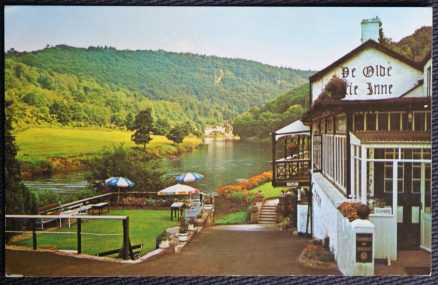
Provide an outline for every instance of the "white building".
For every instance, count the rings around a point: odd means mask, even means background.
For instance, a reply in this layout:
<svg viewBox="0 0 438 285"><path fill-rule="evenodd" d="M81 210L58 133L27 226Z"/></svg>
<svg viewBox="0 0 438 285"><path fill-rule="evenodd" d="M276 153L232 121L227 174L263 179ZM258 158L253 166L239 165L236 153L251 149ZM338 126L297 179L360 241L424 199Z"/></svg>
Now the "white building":
<svg viewBox="0 0 438 285"><path fill-rule="evenodd" d="M276 157L277 132L273 137L273 185L297 185L310 188L312 193L311 214L313 236L319 239L330 238L330 246L337 258L344 254L345 232L338 208L345 201L365 203L371 208L370 221L375 225L374 250L374 259L397 259L397 250L422 248L431 251L431 73L431 59L430 55L419 64L377 43L381 24L379 18L362 21L362 44L314 75L310 77L310 104L308 112L303 116L303 122L310 127L310 131L303 128L289 135L301 138L302 144L307 136L311 142L304 147L311 153L310 157L295 158L286 154L282 161ZM311 175L308 183L301 181L307 169ZM337 93L342 80L347 85L342 94Z"/></svg>

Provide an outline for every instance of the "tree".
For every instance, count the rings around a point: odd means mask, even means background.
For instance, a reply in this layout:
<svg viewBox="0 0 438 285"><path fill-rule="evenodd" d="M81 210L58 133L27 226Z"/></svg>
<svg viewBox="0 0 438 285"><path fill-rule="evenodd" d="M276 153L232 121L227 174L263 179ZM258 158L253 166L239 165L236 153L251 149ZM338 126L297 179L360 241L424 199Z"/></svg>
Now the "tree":
<svg viewBox="0 0 438 285"><path fill-rule="evenodd" d="M136 116L131 130L135 131L135 133L131 136L131 140L135 142L137 144L143 144L143 149L145 149L146 145L151 139L150 133L153 131L153 120L150 108L144 110L139 112Z"/></svg>
<svg viewBox="0 0 438 285"><path fill-rule="evenodd" d="M134 189L141 191L157 191L169 185L169 181L165 178L167 170L163 168L158 159L154 159L151 155L145 152L134 149L125 148L122 144L112 149L107 149L99 156L90 162L90 167L91 171L87 179L90 186L100 192L111 191L104 183L105 179L112 177L127 177L135 183Z"/></svg>
<svg viewBox="0 0 438 285"><path fill-rule="evenodd" d="M12 133L11 118L7 114L5 117L4 149L5 169L4 183L5 195L5 210L6 214L35 214L37 211L37 204L34 196L25 186L21 181L20 170L20 166L18 160L16 159L17 149L15 145L15 139ZM23 220L12 219L7 224L8 230L16 230L20 229L24 223ZM11 103L9 102L5 102L5 107L8 108ZM12 236L6 235L7 240Z"/></svg>
<svg viewBox="0 0 438 285"><path fill-rule="evenodd" d="M169 133L165 137L174 142L174 144L178 144L182 142L185 136L188 135L185 128L181 125L177 125L169 131Z"/></svg>
<svg viewBox="0 0 438 285"><path fill-rule="evenodd" d="M166 119L159 118L156 122L154 126L154 133L158 135L167 135L171 128L171 126L168 120Z"/></svg>

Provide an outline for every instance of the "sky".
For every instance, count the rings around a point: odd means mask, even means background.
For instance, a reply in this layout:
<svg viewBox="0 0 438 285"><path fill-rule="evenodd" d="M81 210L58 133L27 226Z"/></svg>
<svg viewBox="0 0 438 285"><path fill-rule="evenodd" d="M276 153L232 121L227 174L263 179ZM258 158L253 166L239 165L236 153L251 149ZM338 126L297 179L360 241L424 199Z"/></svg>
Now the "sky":
<svg viewBox="0 0 438 285"><path fill-rule="evenodd" d="M432 26L432 8L382 8L286 7L148 7L32 6L5 6L5 50L13 48L19 51L29 51L42 49L49 45L65 44L73 47L111 46L121 50L164 50L253 60L271 65L303 69L320 70L359 45L361 36L361 20L377 16L382 20L384 35L396 41L411 34L417 29L425 25Z"/></svg>

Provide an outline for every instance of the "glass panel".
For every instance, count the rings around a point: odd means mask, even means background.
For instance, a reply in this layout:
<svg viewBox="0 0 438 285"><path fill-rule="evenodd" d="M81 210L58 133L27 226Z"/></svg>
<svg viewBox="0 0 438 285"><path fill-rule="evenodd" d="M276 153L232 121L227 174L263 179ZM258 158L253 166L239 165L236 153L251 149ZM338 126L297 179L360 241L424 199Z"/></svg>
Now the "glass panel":
<svg viewBox="0 0 438 285"><path fill-rule="evenodd" d="M336 132L344 133L346 130L346 120L345 116L340 116L342 117L337 117L336 120Z"/></svg>
<svg viewBox="0 0 438 285"><path fill-rule="evenodd" d="M412 117L409 121L409 116L407 112L406 112L402 114L402 130L412 130Z"/></svg>
<svg viewBox="0 0 438 285"><path fill-rule="evenodd" d="M430 149L426 148L428 149L423 149L423 159L431 159L431 149Z"/></svg>
<svg viewBox="0 0 438 285"><path fill-rule="evenodd" d="M431 129L431 113L429 112L427 113L426 114L426 131L430 131Z"/></svg>
<svg viewBox="0 0 438 285"><path fill-rule="evenodd" d="M363 114L355 113L354 116L354 130L357 131L363 131L364 129L364 116Z"/></svg>
<svg viewBox="0 0 438 285"><path fill-rule="evenodd" d="M327 133L332 133L333 131L333 119L331 118L329 119L327 119Z"/></svg>
<svg viewBox="0 0 438 285"><path fill-rule="evenodd" d="M388 115L390 114L386 113L379 113L378 116L378 129L381 130L388 130L388 121L389 123Z"/></svg>
<svg viewBox="0 0 438 285"><path fill-rule="evenodd" d="M400 113L390 113L390 130L400 130Z"/></svg>
<svg viewBox="0 0 438 285"><path fill-rule="evenodd" d="M425 113L421 112L419 113L415 112L417 113L414 113L414 130L419 131L425 131Z"/></svg>
<svg viewBox="0 0 438 285"><path fill-rule="evenodd" d="M366 126L367 130L376 130L376 114L374 113L367 113L366 118Z"/></svg>

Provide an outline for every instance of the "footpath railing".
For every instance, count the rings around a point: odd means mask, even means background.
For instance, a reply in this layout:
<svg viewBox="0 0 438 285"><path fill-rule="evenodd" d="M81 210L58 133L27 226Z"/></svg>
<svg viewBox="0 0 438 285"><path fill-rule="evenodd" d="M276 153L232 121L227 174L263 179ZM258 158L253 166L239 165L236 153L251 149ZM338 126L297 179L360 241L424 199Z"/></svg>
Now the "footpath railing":
<svg viewBox="0 0 438 285"><path fill-rule="evenodd" d="M32 233L32 240L33 250L37 250L37 234L75 234L75 232L43 231L37 231L37 221L41 219L77 219L77 229L76 233L77 237L77 254L82 254L82 235L93 235L98 236L119 235L123 235L123 242L121 250L121 257L124 259L134 259L129 234L129 216L105 216L81 215L73 216L72 215L60 215L5 215L6 221L12 219L25 219L31 222L31 231L21 230L5 230L5 233ZM92 233L82 232L81 223L86 220L118 220L122 221L123 234L115 233Z"/></svg>

